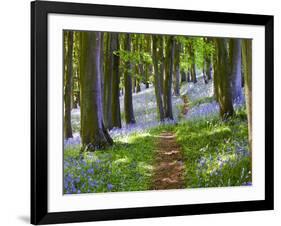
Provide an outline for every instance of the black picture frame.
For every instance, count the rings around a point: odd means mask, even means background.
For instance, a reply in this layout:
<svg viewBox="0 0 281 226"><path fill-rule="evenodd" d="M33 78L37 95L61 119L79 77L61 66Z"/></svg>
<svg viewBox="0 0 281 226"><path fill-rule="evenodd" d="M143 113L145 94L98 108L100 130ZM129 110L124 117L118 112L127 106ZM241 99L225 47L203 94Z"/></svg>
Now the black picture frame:
<svg viewBox="0 0 281 226"><path fill-rule="evenodd" d="M180 10L104 5L74 3L52 2L36 1L31 3L31 224L44 224L78 222L123 219L158 217L186 215L249 211L266 210L271 210L274 208L273 153L273 125L274 121L273 114L274 102L273 89L274 85L273 76L273 53L274 49L273 36L273 16L215 12ZM265 200L198 204L165 206L132 208L80 211L49 213L48 207L48 143L48 72L47 40L48 34L48 13L80 15L110 16L128 18L139 18L169 20L188 21L220 23L228 24L261 25L265 27L265 142Z"/></svg>

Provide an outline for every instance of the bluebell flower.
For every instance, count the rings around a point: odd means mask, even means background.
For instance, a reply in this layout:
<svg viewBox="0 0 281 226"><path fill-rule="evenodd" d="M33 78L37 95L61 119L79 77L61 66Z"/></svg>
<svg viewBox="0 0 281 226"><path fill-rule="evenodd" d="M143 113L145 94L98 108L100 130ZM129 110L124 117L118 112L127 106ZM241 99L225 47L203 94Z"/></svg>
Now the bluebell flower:
<svg viewBox="0 0 281 226"><path fill-rule="evenodd" d="M92 181L90 181L89 184L92 188L93 187L97 186L97 184L98 184L96 180Z"/></svg>
<svg viewBox="0 0 281 226"><path fill-rule="evenodd" d="M107 183L107 188L109 191L113 189L114 186L113 185L109 183L108 185Z"/></svg>
<svg viewBox="0 0 281 226"><path fill-rule="evenodd" d="M82 165L86 166L87 164L85 160L82 160L81 163Z"/></svg>
<svg viewBox="0 0 281 226"><path fill-rule="evenodd" d="M77 184L78 183L80 182L80 178L79 177L74 180Z"/></svg>
<svg viewBox="0 0 281 226"><path fill-rule="evenodd" d="M245 182L241 185L246 186L252 186L252 182Z"/></svg>
<svg viewBox="0 0 281 226"><path fill-rule="evenodd" d="M94 169L92 168L91 168L87 170L87 173L92 174L94 173Z"/></svg>

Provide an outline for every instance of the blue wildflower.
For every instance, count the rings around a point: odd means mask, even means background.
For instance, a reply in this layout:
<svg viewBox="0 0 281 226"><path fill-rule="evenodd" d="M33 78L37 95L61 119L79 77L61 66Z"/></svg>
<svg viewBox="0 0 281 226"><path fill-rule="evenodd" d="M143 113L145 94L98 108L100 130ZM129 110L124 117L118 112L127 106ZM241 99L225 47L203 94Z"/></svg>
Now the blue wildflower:
<svg viewBox="0 0 281 226"><path fill-rule="evenodd" d="M89 184L92 188L93 187L97 186L97 184L98 184L96 180L92 181L90 181Z"/></svg>
<svg viewBox="0 0 281 226"><path fill-rule="evenodd" d="M88 175L89 174L93 174L94 173L94 169L92 168L91 168L87 170Z"/></svg>
<svg viewBox="0 0 281 226"><path fill-rule="evenodd" d="M245 182L241 185L248 186L252 186L252 182Z"/></svg>
<svg viewBox="0 0 281 226"><path fill-rule="evenodd" d="M111 184L107 184L107 188L109 191L113 189L114 186Z"/></svg>

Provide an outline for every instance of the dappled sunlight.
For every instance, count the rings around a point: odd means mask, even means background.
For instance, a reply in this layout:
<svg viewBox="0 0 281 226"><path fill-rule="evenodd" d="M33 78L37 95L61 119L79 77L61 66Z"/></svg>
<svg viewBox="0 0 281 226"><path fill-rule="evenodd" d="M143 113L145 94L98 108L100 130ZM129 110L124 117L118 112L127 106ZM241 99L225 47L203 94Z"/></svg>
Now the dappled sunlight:
<svg viewBox="0 0 281 226"><path fill-rule="evenodd" d="M130 136L121 137L116 139L114 145L104 150L100 150L93 152L85 152L81 153L79 148L69 147L65 149L64 156L64 176L65 180L64 193L81 193L125 191L135 191L148 190L150 185L150 179L153 169L152 162L155 149L153 139L148 131L147 133L135 133Z"/></svg>
<svg viewBox="0 0 281 226"><path fill-rule="evenodd" d="M217 118L207 120L199 120L182 124L176 129L177 140L182 146L185 152L185 156L187 160L186 165L187 169L186 180L189 187L209 187L232 186L240 186L251 182L251 166L249 153L247 127L247 122L240 111L237 116L227 121L222 121Z"/></svg>
<svg viewBox="0 0 281 226"><path fill-rule="evenodd" d="M141 171L144 171L148 173L148 175L151 175L152 169L153 171L153 166L150 164L148 164L144 162L139 162L137 166Z"/></svg>
<svg viewBox="0 0 281 226"><path fill-rule="evenodd" d="M185 169L185 179L186 187L210 187L247 185L251 184L251 173L247 134L247 121L243 114L246 114L241 111L237 113L237 117L225 122L216 117L210 118L207 120L199 120L183 122L177 125L167 124L161 125L145 132L132 134L115 138L115 144L105 150L101 150L94 152L85 152L81 153L79 146L67 146L64 151L64 173L65 183L64 193L78 193L126 191L134 191L149 190L151 185L151 178L156 169L168 173L171 166L178 171ZM156 139L163 139L168 142L175 138L183 150L184 156L183 161L172 161L160 164L155 168L154 163L155 153L158 149L155 142ZM172 177L165 177L160 180L155 180L155 183L166 188L170 187L176 187L180 180ZM168 158L179 155L179 150L175 149L171 146L168 150L164 151L161 158ZM156 162L160 160L157 156Z"/></svg>
<svg viewBox="0 0 281 226"><path fill-rule="evenodd" d="M113 160L113 164L116 164L117 165L129 163L130 161L126 156L125 158L121 158L114 161Z"/></svg>
<svg viewBox="0 0 281 226"><path fill-rule="evenodd" d="M212 136L224 138L228 138L231 133L231 129L230 128L226 126L227 127L221 127L215 128L211 131L209 131L208 130L207 135L209 135L211 139Z"/></svg>

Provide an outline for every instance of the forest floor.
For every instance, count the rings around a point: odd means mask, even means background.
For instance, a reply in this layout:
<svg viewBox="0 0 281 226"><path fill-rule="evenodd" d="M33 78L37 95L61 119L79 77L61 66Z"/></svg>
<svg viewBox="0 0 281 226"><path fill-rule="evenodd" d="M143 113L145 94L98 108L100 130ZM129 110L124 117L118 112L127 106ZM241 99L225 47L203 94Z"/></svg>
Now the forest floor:
<svg viewBox="0 0 281 226"><path fill-rule="evenodd" d="M202 77L198 76L198 82L194 84L193 82L187 83L188 82L182 84L180 90L180 96L172 96L173 114L174 120L168 120L164 122L160 122L158 117L154 87L150 86L147 90L142 83L141 88L141 92L137 93L133 93L133 102L134 114L136 122L135 124L126 125L124 118L124 97L120 95L120 103L122 124L122 128L113 128L110 132L111 137L116 138L129 135L138 132L138 133L145 132L150 129L165 124L173 124L180 121L191 120L208 117L218 114L219 110L219 106L213 97L213 82L212 80L206 85ZM80 145L81 141L79 132L80 130L80 110L79 108L73 109L71 114L72 120L73 138L64 141L64 147L71 146Z"/></svg>
<svg viewBox="0 0 281 226"><path fill-rule="evenodd" d="M234 104L235 116L227 121L220 119L219 114L219 106L213 96L213 80L206 85L202 77L198 77L198 83L185 83L181 84L180 96L173 96L173 111L174 119L160 124L157 114L157 109L153 85L146 90L143 86L141 92L133 94L133 104L136 123L131 125L125 125L124 121L123 96L120 97L122 128L115 128L109 132L114 141L114 145L104 150L80 153L81 142L79 134L80 126L80 109L72 109L72 122L74 137L64 141L64 193L76 193L138 191L183 188L215 187L251 185L251 173L248 143L248 132L246 111L244 101Z"/></svg>
<svg viewBox="0 0 281 226"><path fill-rule="evenodd" d="M175 134L168 132L163 132L154 138L157 138L156 145L156 155L154 165L153 175L152 190L175 189L185 188L184 175L184 168L183 155L180 147L176 140Z"/></svg>

